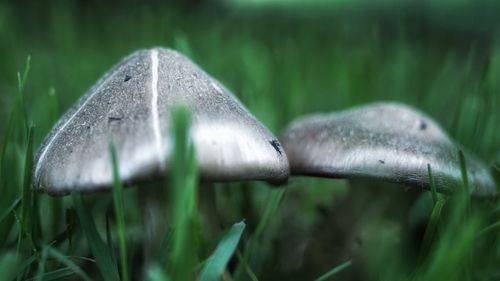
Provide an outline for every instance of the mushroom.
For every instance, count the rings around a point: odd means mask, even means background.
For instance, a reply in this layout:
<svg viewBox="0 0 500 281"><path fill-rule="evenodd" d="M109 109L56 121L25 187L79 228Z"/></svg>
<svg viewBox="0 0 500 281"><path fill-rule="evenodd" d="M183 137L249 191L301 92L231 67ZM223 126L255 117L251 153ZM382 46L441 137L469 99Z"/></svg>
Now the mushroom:
<svg viewBox="0 0 500 281"><path fill-rule="evenodd" d="M112 166L108 151L108 140L113 138L119 160L118 165L121 178L126 184L158 178L169 171L169 158L171 154L172 142L169 136L170 110L179 103L187 106L192 115L191 137L196 149L201 179L207 181L261 180L279 183L286 181L289 174L289 164L279 142L268 129L264 126L223 86L183 55L173 50L164 48L155 48L147 50L139 50L124 58L109 71L61 118L44 141L36 157L34 168L34 189L54 195L64 195L73 191L84 192L112 189Z"/></svg>
<svg viewBox="0 0 500 281"><path fill-rule="evenodd" d="M113 67L83 96L63 115L43 142L35 160L33 179L35 190L58 196L74 192L86 193L112 189L113 181L112 164L109 151L109 140L113 141L117 154L120 179L127 185L139 182L156 180L171 172L170 160L173 156L173 140L171 136L171 110L180 105L187 107L191 114L190 137L196 151L200 180L207 182L261 180L273 183L284 183L289 177L289 166L287 158L275 136L250 113L232 93L183 55L171 49L154 48L147 50L138 50L123 59ZM143 248L144 262L146 267L156 255L166 229L162 189L143 188L140 194L146 242ZM210 194L216 192L208 187L204 192ZM214 216L213 212L204 215Z"/></svg>
<svg viewBox="0 0 500 281"><path fill-rule="evenodd" d="M379 102L329 114L317 114L300 118L293 122L282 134L281 140L289 160L292 174L339 178L374 178L415 187L429 188L428 163L431 167L438 192L451 193L457 185L463 181L455 144L431 117L409 106L393 102ZM487 167L471 154L466 154L468 177L472 193L480 196L495 195L497 191L494 181Z"/></svg>

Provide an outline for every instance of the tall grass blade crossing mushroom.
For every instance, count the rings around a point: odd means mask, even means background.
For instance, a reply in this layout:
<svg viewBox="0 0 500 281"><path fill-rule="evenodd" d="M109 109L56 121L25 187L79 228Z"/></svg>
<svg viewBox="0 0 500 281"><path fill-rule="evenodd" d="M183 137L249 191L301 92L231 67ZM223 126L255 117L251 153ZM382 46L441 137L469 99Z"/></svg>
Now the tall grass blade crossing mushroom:
<svg viewBox="0 0 500 281"><path fill-rule="evenodd" d="M433 176L438 192L453 192L454 188L461 185L462 179L456 145L439 126L436 122L426 115L407 105L391 102L379 102L329 114L318 114L300 118L293 122L283 133L281 139L289 160L292 174L342 178L374 178L416 187L429 188L428 163L432 168ZM493 195L497 193L494 181L486 165L476 159L473 155L467 154L466 158L471 192L476 195Z"/></svg>
<svg viewBox="0 0 500 281"><path fill-rule="evenodd" d="M60 120L46 138L37 155L34 170L35 189L54 195L63 195L72 191L89 192L104 189L111 189L113 181L108 145L108 140L113 138L119 160L120 176L125 184L160 177L169 169L168 161L171 155L172 141L170 137L170 111L177 103L187 106L192 115L191 135L197 151L201 179L209 181L258 180L273 182L285 182L289 174L288 161L277 140L269 130L264 126L223 86L183 55L173 50L161 48L136 51L119 62L96 83Z"/></svg>

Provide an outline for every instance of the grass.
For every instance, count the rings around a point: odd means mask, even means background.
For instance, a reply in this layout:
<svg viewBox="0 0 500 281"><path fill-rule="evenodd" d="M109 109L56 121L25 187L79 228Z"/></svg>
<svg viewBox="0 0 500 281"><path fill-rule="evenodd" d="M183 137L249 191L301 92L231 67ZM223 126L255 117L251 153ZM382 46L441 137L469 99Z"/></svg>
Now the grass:
<svg viewBox="0 0 500 281"><path fill-rule="evenodd" d="M188 140L189 135L188 132L190 124L190 112L185 108L181 107L174 110L173 115L174 124L173 128L174 148L173 156L171 160L171 165L173 168L173 173L171 182L172 194L170 203L172 207L171 215L171 219L173 227L172 251L168 266L169 274L172 280L192 280L194 277L194 269L197 263L197 251L200 241L200 231L199 216L197 208L197 181L198 183L196 157L193 145Z"/></svg>
<svg viewBox="0 0 500 281"><path fill-rule="evenodd" d="M124 214L123 188L120 177L117 155L115 147L112 141L110 141L110 148L111 160L113 164L113 172L114 190L113 188L114 201L113 199L117 223L117 227L119 239L120 256L121 274L121 280L126 281L130 280L129 275L128 257L127 253L126 238L126 228Z"/></svg>
<svg viewBox="0 0 500 281"><path fill-rule="evenodd" d="M237 246L245 227L245 222L240 222L233 225L227 234L223 237L214 251L214 253L210 256L206 262L206 264L201 271L198 281L213 281L220 280L223 273L226 269L226 267Z"/></svg>
<svg viewBox="0 0 500 281"><path fill-rule="evenodd" d="M389 184L363 181L361 192L356 183L331 179L293 178L284 190L273 188L264 183L226 183L213 186L198 186L196 158L187 136L190 121L189 113L181 109L174 113L174 171L164 183L123 188L116 163L114 192L79 196L55 197L31 192L31 169L34 154L53 124L106 70L123 56L135 49L161 45L177 48L230 88L255 116L277 134L293 119L306 113L337 110L372 101L395 100L412 104L435 118L457 142L493 167L500 167L500 81L500 48L495 23L496 7L492 5L482 14L480 5L453 9L454 13L429 9L406 11L403 7L374 9L352 4L349 9L327 8L287 9L285 4L270 8L200 4L137 3L129 0L118 6L90 1L87 6L75 1L21 3L2 1L0 5L0 189L0 271L4 280L138 280L145 276L149 280L233 280L495 280L500 279L500 203L495 199L486 200L467 197L468 179L464 177L464 192L451 196L437 194L434 187L430 192L407 191ZM144 188L154 188L162 204L162 216L169 229L149 267L143 267L143 249L148 242L142 215L144 207L137 198ZM214 212L218 222L206 220L200 212L200 188L215 187ZM433 167L428 166L429 178L433 184ZM500 171L491 168L498 183ZM463 172L467 163L460 156Z"/></svg>
<svg viewBox="0 0 500 281"><path fill-rule="evenodd" d="M349 260L335 267L326 273L314 280L317 281L322 281L330 279L333 276L343 270L351 266L352 262L352 261Z"/></svg>
<svg viewBox="0 0 500 281"><path fill-rule="evenodd" d="M113 257L105 243L102 239L96 228L95 223L88 213L88 207L84 203L80 195L73 194L73 203L79 218L79 222L84 233L90 250L95 260L95 263L100 272L102 279L107 280L119 280L118 273Z"/></svg>

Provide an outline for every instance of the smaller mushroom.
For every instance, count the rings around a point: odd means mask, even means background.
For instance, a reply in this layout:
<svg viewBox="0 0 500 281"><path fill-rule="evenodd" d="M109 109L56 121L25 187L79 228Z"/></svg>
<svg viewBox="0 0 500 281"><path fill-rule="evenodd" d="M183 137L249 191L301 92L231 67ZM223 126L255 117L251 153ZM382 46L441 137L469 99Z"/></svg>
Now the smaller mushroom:
<svg viewBox="0 0 500 281"><path fill-rule="evenodd" d="M403 104L391 102L379 102L329 114L317 114L300 118L292 123L282 134L281 141L289 159L292 174L340 178L374 178L416 187L429 188L428 163L432 168L438 192L450 193L462 180L456 145L439 126L428 116L412 107ZM497 194L496 186L487 166L471 154L465 153L471 193L482 196Z"/></svg>

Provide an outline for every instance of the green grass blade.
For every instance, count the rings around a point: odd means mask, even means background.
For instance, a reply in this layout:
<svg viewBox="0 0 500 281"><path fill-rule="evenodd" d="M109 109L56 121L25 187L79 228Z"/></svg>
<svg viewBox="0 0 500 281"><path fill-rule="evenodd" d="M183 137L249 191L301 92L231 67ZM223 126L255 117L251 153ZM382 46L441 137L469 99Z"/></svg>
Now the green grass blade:
<svg viewBox="0 0 500 281"><path fill-rule="evenodd" d="M432 243L437 234L441 219L441 214L444 207L447 201L445 198L440 198L433 207L429 220L426 227L422 244L422 248L421 252L426 254L430 250Z"/></svg>
<svg viewBox="0 0 500 281"><path fill-rule="evenodd" d="M19 197L0 215L0 224L1 226L3 222L14 209L17 208L17 207L22 200L22 197Z"/></svg>
<svg viewBox="0 0 500 281"><path fill-rule="evenodd" d="M41 256L37 271L36 278L37 281L41 281L43 280L43 276L45 272L45 268L47 259L47 248L43 248Z"/></svg>
<svg viewBox="0 0 500 281"><path fill-rule="evenodd" d="M51 257L57 260L69 268L84 281L92 281L92 279L77 265L68 257L63 254L54 248L50 247L47 247L50 258Z"/></svg>
<svg viewBox="0 0 500 281"><path fill-rule="evenodd" d="M18 280L28 268L32 266L33 263L37 261L37 255L33 255L28 258L27 258L20 264L19 265L17 269L18 273L17 271Z"/></svg>
<svg viewBox="0 0 500 281"><path fill-rule="evenodd" d="M19 195L17 194L18 186L9 181L10 177L10 171L7 170L7 158L6 153L10 143L15 131L16 120L18 115L18 111L19 103L14 102L11 108L10 112L8 116L7 124L4 130L4 134L2 138L2 144L0 152L0 185L2 188L2 195L0 199L0 206L6 204L12 199ZM13 216L7 216L2 218L2 222L5 218L5 221L0 224L0 247L6 242L8 236L16 221Z"/></svg>
<svg viewBox="0 0 500 281"><path fill-rule="evenodd" d="M229 231L222 239L219 243L214 252L209 258L208 262L203 269L198 280L201 281L215 281L220 280L221 276L236 248L243 232L246 224L242 221L233 225Z"/></svg>
<svg viewBox="0 0 500 281"><path fill-rule="evenodd" d="M14 132L18 114L19 103L14 103L10 112L5 129L0 154L0 165L2 169L0 171L2 173L1 176L2 180L6 179L6 177L3 177L5 164L5 157L8 145L9 145L9 141L11 138ZM5 185L5 181L1 183Z"/></svg>
<svg viewBox="0 0 500 281"><path fill-rule="evenodd" d="M33 252L37 252L36 246L35 246L32 234L32 229L34 217L33 218L34 204L33 191L31 188L31 180L33 161L33 143L34 127L32 124L29 129L28 136L28 142L25 155L24 176L23 187L22 191L21 214L20 220L22 232L28 241L31 248Z"/></svg>
<svg viewBox="0 0 500 281"><path fill-rule="evenodd" d="M270 222L277 210L281 202L284 197L286 191L284 188L279 190L273 190L268 203L264 211L264 213L260 221L254 234L253 235L253 239L255 242L260 239Z"/></svg>
<svg viewBox="0 0 500 281"><path fill-rule="evenodd" d="M479 231L478 235L485 235L496 229L500 229L500 221L498 221L486 227Z"/></svg>
<svg viewBox="0 0 500 281"><path fill-rule="evenodd" d="M429 164L427 164L428 174L431 191L432 196L433 204L436 205L438 198L437 190L434 178L432 172L431 165Z"/></svg>
<svg viewBox="0 0 500 281"><path fill-rule="evenodd" d="M26 134L27 137L29 132L28 117L24 96L24 92L26 85L27 80L31 65L31 54L27 56L27 57L24 71L22 76L20 72L17 73L18 85L18 98L21 106L21 110L23 117L23 121Z"/></svg>
<svg viewBox="0 0 500 281"><path fill-rule="evenodd" d="M276 212L283 198L285 193L285 188L280 190L273 190L265 209L261 219L255 231L252 235L245 249L244 256L245 263L252 266L252 260L258 244L269 224L273 216ZM235 272L235 280L240 280L244 269L242 263L240 263L237 268Z"/></svg>
<svg viewBox="0 0 500 281"><path fill-rule="evenodd" d="M73 247L73 233L74 235L76 228L77 230L77 218L78 216L76 212L75 208L69 208L65 210L65 219L66 227L65 234L68 241L68 245L69 251L72 251Z"/></svg>
<svg viewBox="0 0 500 281"><path fill-rule="evenodd" d="M80 223L81 227L83 230L87 239L89 246L94 257L96 261L96 264L104 280L109 281L118 281L119 279L117 270L115 265L108 251L108 249L97 231L93 219L89 216L90 211L86 208L80 195L73 193L72 195L74 204Z"/></svg>
<svg viewBox="0 0 500 281"><path fill-rule="evenodd" d="M17 74L18 90L21 95L23 94L26 84L27 79L31 66L31 54L29 54L26 59L26 62L24 71L22 75L21 74L19 71Z"/></svg>
<svg viewBox="0 0 500 281"><path fill-rule="evenodd" d="M109 220L109 216L106 214L105 218L106 220L106 242L108 249L110 255L113 262L113 264L117 264L116 259L114 244L112 237L111 229Z"/></svg>
<svg viewBox="0 0 500 281"><path fill-rule="evenodd" d="M243 266L244 269L251 281L258 281L258 279L256 275L252 270L239 250L236 250L237 257L240 264L239 266Z"/></svg>
<svg viewBox="0 0 500 281"><path fill-rule="evenodd" d="M63 268L44 273L40 277L41 279L45 281L58 280L62 279L67 280L67 276L68 277L75 274L70 270L72 269L65 267L67 268ZM35 277L33 278L26 279L26 281L35 281L39 277Z"/></svg>
<svg viewBox="0 0 500 281"><path fill-rule="evenodd" d="M28 145L26 151L25 157L24 174L23 188L22 197L22 205L21 220L24 226L25 230L29 233L31 232L31 220L30 222L33 206L33 201L31 185L31 178L33 162L33 138L34 126L30 126L28 137Z"/></svg>
<svg viewBox="0 0 500 281"><path fill-rule="evenodd" d="M469 259L477 237L477 232L479 224L477 218L471 218L464 222L463 226L457 232L457 229L448 228L446 232L436 245L436 247L428 261L428 267L421 280L468 280L463 276L467 271Z"/></svg>
<svg viewBox="0 0 500 281"><path fill-rule="evenodd" d="M171 164L172 172L170 175L172 182L172 200L171 205L173 208L172 212L173 232L173 243L172 254L169 265L169 272L173 280L189 280L193 279L193 273L196 263L196 254L198 246L198 232L199 234L197 207L197 193L198 172L196 159L194 149L191 143L189 143L189 132L190 116L189 111L184 107L174 109L173 114L174 151Z"/></svg>
<svg viewBox="0 0 500 281"><path fill-rule="evenodd" d="M13 280L16 276L18 274L19 268L20 268L18 258L17 260L16 255L10 252L5 252L0 254L0 267L1 279L4 280ZM33 261L35 260L33 257Z"/></svg>
<svg viewBox="0 0 500 281"><path fill-rule="evenodd" d="M55 88L51 87L48 91L49 103L48 101L49 105L50 111L49 109L50 121L53 125L54 124L57 122L59 115L59 105Z"/></svg>
<svg viewBox="0 0 500 281"><path fill-rule="evenodd" d="M458 152L460 167L462 177L462 181L463 187L460 193L462 196L463 202L463 206L465 214L469 214L470 204L470 192L468 175L466 162L464 154L462 150L458 150Z"/></svg>
<svg viewBox="0 0 500 281"><path fill-rule="evenodd" d="M169 260L169 258L172 252L173 242L173 229L169 228L166 233L160 245L160 250L158 254L158 263L161 264L168 264Z"/></svg>
<svg viewBox="0 0 500 281"><path fill-rule="evenodd" d="M109 149L111 154L111 158L113 169L113 193L115 213L117 222L120 253L121 272L121 276L123 281L129 281L129 275L128 260L126 240L126 228L124 214L124 210L123 187L120 179L118 162L116 150L114 145L111 140L109 144Z"/></svg>
<svg viewBox="0 0 500 281"><path fill-rule="evenodd" d="M335 267L329 271L314 280L317 281L323 281L328 279L332 277L336 274L344 270L350 266L351 266L352 262L353 261L349 260Z"/></svg>

